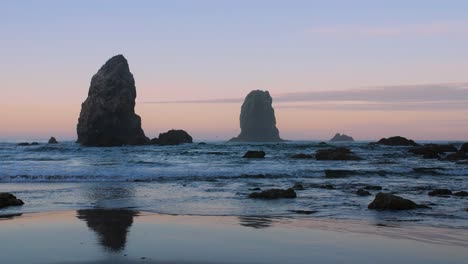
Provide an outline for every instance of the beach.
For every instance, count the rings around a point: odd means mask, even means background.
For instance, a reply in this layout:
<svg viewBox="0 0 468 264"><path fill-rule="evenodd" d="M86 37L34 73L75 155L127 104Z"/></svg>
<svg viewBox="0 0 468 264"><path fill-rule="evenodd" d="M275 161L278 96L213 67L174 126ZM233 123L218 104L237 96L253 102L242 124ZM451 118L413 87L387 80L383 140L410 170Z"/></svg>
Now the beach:
<svg viewBox="0 0 468 264"><path fill-rule="evenodd" d="M5 216L0 217L0 236L3 242L0 257L0 263L350 263L465 263L468 256L468 231L461 229L448 229L410 225L394 226L384 226L361 222L311 219L299 219L271 217L254 217L165 215L122 209L92 209L87 210L35 213Z"/></svg>

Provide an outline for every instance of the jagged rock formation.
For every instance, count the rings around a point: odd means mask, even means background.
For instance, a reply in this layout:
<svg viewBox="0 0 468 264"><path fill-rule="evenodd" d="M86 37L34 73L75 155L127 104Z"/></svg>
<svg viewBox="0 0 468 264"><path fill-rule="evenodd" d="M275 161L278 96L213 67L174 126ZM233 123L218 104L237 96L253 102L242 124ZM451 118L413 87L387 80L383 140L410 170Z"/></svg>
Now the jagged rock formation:
<svg viewBox="0 0 468 264"><path fill-rule="evenodd" d="M149 143L149 140L145 135L141 127L141 119L134 111L136 95L135 81L131 73L126 59L121 55L117 55L108 60L92 78L87 98L83 104L78 122L77 129L78 138L77 142L86 146L107 146L138 145Z"/></svg>
<svg viewBox="0 0 468 264"><path fill-rule="evenodd" d="M354 141L353 137L349 136L344 134L336 133L334 137L331 139L329 140L333 142L348 141Z"/></svg>
<svg viewBox="0 0 468 264"><path fill-rule="evenodd" d="M241 132L238 137L233 138L229 141L259 142L277 142L284 141L279 137L279 132L276 126L276 120L274 110L272 106L272 99L268 91L254 90L247 95L241 108L240 123Z"/></svg>
<svg viewBox="0 0 468 264"><path fill-rule="evenodd" d="M193 139L192 138L186 131L182 130L169 130L168 132L164 133L160 133L158 138L155 138L151 140L151 144L160 145L177 145L185 143L193 143Z"/></svg>
<svg viewBox="0 0 468 264"><path fill-rule="evenodd" d="M55 137L51 137L48 142L48 144L58 144L58 142Z"/></svg>

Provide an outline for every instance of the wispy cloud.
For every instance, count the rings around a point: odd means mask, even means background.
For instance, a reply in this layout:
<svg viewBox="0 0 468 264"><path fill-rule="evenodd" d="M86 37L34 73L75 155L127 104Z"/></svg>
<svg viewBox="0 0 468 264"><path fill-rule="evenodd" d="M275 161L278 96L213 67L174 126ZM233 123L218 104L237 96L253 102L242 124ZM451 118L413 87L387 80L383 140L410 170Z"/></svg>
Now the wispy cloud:
<svg viewBox="0 0 468 264"><path fill-rule="evenodd" d="M273 95L276 108L292 108L305 109L328 110L383 111L433 110L435 111L454 110L468 110L468 83L452 83L447 84L408 85L375 87L370 87L363 89L340 90L330 91L298 92ZM183 104L216 103L220 104L233 103L240 104L244 98L218 98L220 99L165 101L139 102L149 104Z"/></svg>
<svg viewBox="0 0 468 264"><path fill-rule="evenodd" d="M362 37L386 37L409 36L428 36L451 35L461 35L468 36L468 21L440 21L438 22L430 22L415 24L385 25L364 26L354 25L321 26L317 27L313 27L306 29L306 33L309 34L323 35L345 37L349 36Z"/></svg>

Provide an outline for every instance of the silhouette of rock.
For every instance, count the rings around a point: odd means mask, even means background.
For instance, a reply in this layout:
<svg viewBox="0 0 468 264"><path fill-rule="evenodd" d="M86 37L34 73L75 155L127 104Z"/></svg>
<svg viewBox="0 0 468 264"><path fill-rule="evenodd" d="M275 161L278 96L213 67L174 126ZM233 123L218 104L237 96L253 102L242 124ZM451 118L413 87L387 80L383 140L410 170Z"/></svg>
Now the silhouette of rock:
<svg viewBox="0 0 468 264"><path fill-rule="evenodd" d="M377 210L408 210L420 208L430 208L425 205L419 205L408 199L403 198L398 196L386 193L379 192L376 196L374 200L368 205L368 209Z"/></svg>
<svg viewBox="0 0 468 264"><path fill-rule="evenodd" d="M362 160L361 158L355 155L354 154L350 149L342 147L338 148L330 149L323 149L317 150L315 156L316 160Z"/></svg>
<svg viewBox="0 0 468 264"><path fill-rule="evenodd" d="M468 196L468 192L464 191L461 191L453 193L454 196L463 197L464 197Z"/></svg>
<svg viewBox="0 0 468 264"><path fill-rule="evenodd" d="M262 158L262 160L265 156L267 154L263 151L248 151L244 154L243 158Z"/></svg>
<svg viewBox="0 0 468 264"><path fill-rule="evenodd" d="M256 199L270 199L291 198L296 198L296 192L291 188L290 188L286 190L282 189L271 189L260 192L254 192L250 194L249 193L249 198Z"/></svg>
<svg viewBox="0 0 468 264"><path fill-rule="evenodd" d="M452 153L448 155L444 158L444 160L451 161L467 160L468 159L468 155L463 151L459 151L455 153Z"/></svg>
<svg viewBox="0 0 468 264"><path fill-rule="evenodd" d="M58 142L55 137L51 137L48 142L48 144L58 144Z"/></svg>
<svg viewBox="0 0 468 264"><path fill-rule="evenodd" d="M141 118L134 112L136 95L135 81L131 73L126 59L121 55L117 55L108 60L92 78L87 98L82 105L77 127L78 138L77 142L85 146L98 146L102 147L107 146L136 145L146 144L150 141L145 135L141 127Z"/></svg>
<svg viewBox="0 0 468 264"><path fill-rule="evenodd" d="M356 193L358 196L368 196L372 194L366 190L362 189L358 189Z"/></svg>
<svg viewBox="0 0 468 264"><path fill-rule="evenodd" d="M379 141L374 144L376 144L392 146L417 146L418 144L413 141L414 140L403 138L405 137L398 136L394 136L396 137L384 138L380 139Z"/></svg>
<svg viewBox="0 0 468 264"><path fill-rule="evenodd" d="M329 140L333 142L348 141L354 141L354 139L350 136L344 134L336 133L334 137L331 139Z"/></svg>
<svg viewBox="0 0 468 264"><path fill-rule="evenodd" d="M439 154L443 154L446 152L457 152L457 148L453 145L449 144L424 144L426 145L413 147L408 150L410 152L417 155L421 155L426 159L436 159L441 158Z"/></svg>
<svg viewBox="0 0 468 264"><path fill-rule="evenodd" d="M20 206L24 204L25 203L21 200L16 198L17 197L12 194L8 193L0 193L0 208L1 208L9 206Z"/></svg>
<svg viewBox="0 0 468 264"><path fill-rule="evenodd" d="M186 131L182 130L169 130L168 132L159 134L159 137L151 140L151 144L164 145L177 145L185 143L193 143L193 139L192 138Z"/></svg>
<svg viewBox="0 0 468 264"><path fill-rule="evenodd" d="M268 91L254 90L247 95L243 103L240 116L240 124L241 132L239 136L231 139L230 141L259 142L277 142L284 141L279 137L279 132L276 126L276 120L274 110L272 106L272 99Z"/></svg>
<svg viewBox="0 0 468 264"><path fill-rule="evenodd" d="M296 159L311 159L315 156L309 154L299 153L301 154L296 154L291 156L291 158Z"/></svg>
<svg viewBox="0 0 468 264"><path fill-rule="evenodd" d="M101 245L112 251L122 251L125 247L127 234L131 225L133 224L133 217L137 215L139 212L123 209L86 209L86 210L77 210L77 218L86 222L88 227L97 234Z"/></svg>
<svg viewBox="0 0 468 264"><path fill-rule="evenodd" d="M466 143L464 143L461 147L459 151L461 151L467 153L468 153L468 142Z"/></svg>
<svg viewBox="0 0 468 264"><path fill-rule="evenodd" d="M452 191L447 189L436 189L431 191L427 194L430 196L443 196L452 195Z"/></svg>
<svg viewBox="0 0 468 264"><path fill-rule="evenodd" d="M373 185L368 185L366 186L362 189L371 190L382 190L382 187L381 186Z"/></svg>

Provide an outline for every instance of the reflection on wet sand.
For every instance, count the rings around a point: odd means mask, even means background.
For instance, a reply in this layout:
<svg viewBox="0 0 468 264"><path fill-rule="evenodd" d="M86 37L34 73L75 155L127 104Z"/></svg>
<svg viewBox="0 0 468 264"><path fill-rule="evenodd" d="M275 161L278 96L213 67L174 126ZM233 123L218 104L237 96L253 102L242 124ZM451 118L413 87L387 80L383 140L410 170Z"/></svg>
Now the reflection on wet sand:
<svg viewBox="0 0 468 264"><path fill-rule="evenodd" d="M77 210L77 218L86 222L88 227L98 235L100 243L106 249L113 251L122 251L125 247L127 236L129 229L133 223L133 218L138 215L137 211L122 209L89 209L85 210Z"/></svg>
<svg viewBox="0 0 468 264"><path fill-rule="evenodd" d="M15 214L10 214L4 215L0 215L0 220L9 220L14 218L19 217L23 215L22 213L19 213Z"/></svg>
<svg viewBox="0 0 468 264"><path fill-rule="evenodd" d="M239 220L239 224L242 226L249 227L257 229L266 228L270 227L272 225L273 221L272 219L268 217L256 216L240 216L238 218Z"/></svg>

